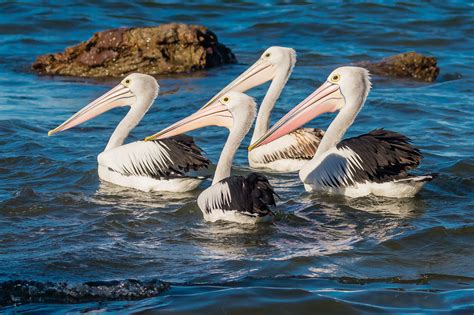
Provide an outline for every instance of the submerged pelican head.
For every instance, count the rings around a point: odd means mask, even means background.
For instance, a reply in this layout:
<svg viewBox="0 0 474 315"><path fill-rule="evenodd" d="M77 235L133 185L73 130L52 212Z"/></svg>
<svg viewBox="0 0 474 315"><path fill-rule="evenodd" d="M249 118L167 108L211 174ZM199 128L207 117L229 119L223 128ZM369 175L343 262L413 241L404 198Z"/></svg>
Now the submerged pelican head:
<svg viewBox="0 0 474 315"><path fill-rule="evenodd" d="M60 125L54 129L49 131L48 134L50 136L58 132L66 130L76 126L99 115L116 107L129 106L143 113L147 111L157 96L159 91L159 86L155 78L149 75L138 73L133 73L124 78L119 84L103 95L87 105Z"/></svg>

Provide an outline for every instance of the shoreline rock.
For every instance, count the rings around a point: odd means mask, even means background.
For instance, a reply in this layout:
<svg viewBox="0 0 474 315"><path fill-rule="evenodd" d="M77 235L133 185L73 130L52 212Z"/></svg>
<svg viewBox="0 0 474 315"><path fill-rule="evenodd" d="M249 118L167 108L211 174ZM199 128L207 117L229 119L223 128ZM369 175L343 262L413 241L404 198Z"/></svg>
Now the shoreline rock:
<svg viewBox="0 0 474 315"><path fill-rule="evenodd" d="M399 77L400 78L409 78L422 81L433 82L437 77L439 73L439 68L437 65L437 60L435 57L427 56L414 52L409 52L387 57L377 62L372 62L366 61L355 64L366 68L374 75Z"/></svg>
<svg viewBox="0 0 474 315"><path fill-rule="evenodd" d="M93 281L82 283L71 283L61 282L57 283L22 280L12 280L0 282L0 307L33 303L69 304L74 303L85 303L105 301L126 301L137 300L159 296L162 293L170 289L170 284L156 279L142 281L134 279L128 279L126 280L100 281Z"/></svg>
<svg viewBox="0 0 474 315"><path fill-rule="evenodd" d="M205 26L171 23L152 27L134 28L121 28L108 30L95 33L89 40L67 48L64 52L42 55L37 58L32 67L38 74L51 75L63 75L83 77L113 77L122 76L132 72L140 72L150 74L168 74L192 72L217 66L237 62L235 56L229 48L218 42L217 36Z"/></svg>

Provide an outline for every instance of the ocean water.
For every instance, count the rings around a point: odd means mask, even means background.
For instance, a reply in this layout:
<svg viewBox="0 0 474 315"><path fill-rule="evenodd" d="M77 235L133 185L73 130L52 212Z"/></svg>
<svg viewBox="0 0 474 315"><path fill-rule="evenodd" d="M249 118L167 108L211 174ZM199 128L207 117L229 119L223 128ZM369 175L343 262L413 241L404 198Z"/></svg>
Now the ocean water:
<svg viewBox="0 0 474 315"><path fill-rule="evenodd" d="M377 1L371 4L354 1L323 1L316 4L305 1L228 1L218 4L212 2L150 1L65 1L5 1L0 4L0 287L0 312L103 312L240 314L245 313L271 314L444 312L470 313L474 312L474 118L474 7L469 1L419 2ZM202 189L183 195L144 193L99 182L96 159L126 109L117 109L83 125L50 138L46 132L117 83L116 79L101 80L65 77L38 76L29 69L37 55L57 51L89 38L96 31L123 26L146 26L169 22L180 22L207 25L236 55L240 63L191 74L158 77L162 92L145 118L130 136L130 141L144 138L199 108L215 93L257 59L266 48L273 45L293 47L298 53L298 63L272 115L274 122L316 88L335 67L412 50L437 57L441 71L438 81L429 83L373 77L373 90L347 137L382 127L407 134L425 155L419 173L440 173L416 198L396 200L370 197L353 199L306 194L296 174L267 174L280 196L275 223L257 226L205 222L195 200ZM17 295L15 304L5 302L13 293L5 290L5 281L14 280L61 283L76 287L90 281L122 281L133 278L146 283L157 279L169 283L171 288L154 297L139 296L132 300L105 301L101 298L67 300L52 291L30 302ZM213 161L217 160L227 132L218 128L209 128L190 133ZM250 141L249 136L236 156L234 174L249 173L246 148ZM328 115L309 123L325 129L333 116ZM267 86L248 92L261 101Z"/></svg>

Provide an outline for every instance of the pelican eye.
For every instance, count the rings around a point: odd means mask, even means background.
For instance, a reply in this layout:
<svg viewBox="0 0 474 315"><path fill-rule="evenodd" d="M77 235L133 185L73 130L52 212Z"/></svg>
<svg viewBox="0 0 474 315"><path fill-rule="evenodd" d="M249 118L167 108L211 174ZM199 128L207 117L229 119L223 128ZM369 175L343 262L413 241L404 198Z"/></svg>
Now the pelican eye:
<svg viewBox="0 0 474 315"><path fill-rule="evenodd" d="M229 101L229 97L225 97L221 100L225 103L227 103Z"/></svg>
<svg viewBox="0 0 474 315"><path fill-rule="evenodd" d="M130 79L126 79L125 82L127 84L131 83L130 82Z"/></svg>
<svg viewBox="0 0 474 315"><path fill-rule="evenodd" d="M270 58L270 54L271 55L268 51L264 56L268 58L269 56Z"/></svg>
<svg viewBox="0 0 474 315"><path fill-rule="evenodd" d="M336 74L332 76L331 80L332 82L336 82L340 80L340 75L338 74Z"/></svg>

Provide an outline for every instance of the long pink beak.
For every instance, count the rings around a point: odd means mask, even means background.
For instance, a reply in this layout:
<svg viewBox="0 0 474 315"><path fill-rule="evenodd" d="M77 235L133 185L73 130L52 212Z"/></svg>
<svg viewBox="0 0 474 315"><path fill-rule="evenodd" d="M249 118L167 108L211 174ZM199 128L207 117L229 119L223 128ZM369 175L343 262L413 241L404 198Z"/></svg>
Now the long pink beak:
<svg viewBox="0 0 474 315"><path fill-rule="evenodd" d="M255 148L269 143L295 130L323 113L333 112L341 108L344 103L344 98L340 91L339 85L326 82L284 116L259 139L250 145L248 149L250 151Z"/></svg>
<svg viewBox="0 0 474 315"><path fill-rule="evenodd" d="M130 105L135 102L135 97L128 87L121 84L119 84L103 95L87 105L56 128L48 132L49 137L50 136L58 132L66 130L78 125L99 115L113 108L121 106Z"/></svg>
<svg viewBox="0 0 474 315"><path fill-rule="evenodd" d="M226 93L230 91L244 92L252 88L260 85L264 83L273 79L275 75L276 71L276 67L271 63L267 60L259 59L250 67L244 72L225 87L207 102L202 108L204 108L210 105L220 98Z"/></svg>
<svg viewBox="0 0 474 315"><path fill-rule="evenodd" d="M207 126L218 126L231 128L233 123L233 116L226 106L219 101L218 101L204 108L202 108L193 114L179 121L157 133L151 136L145 138L145 141L149 141L158 139L162 139L181 134Z"/></svg>

